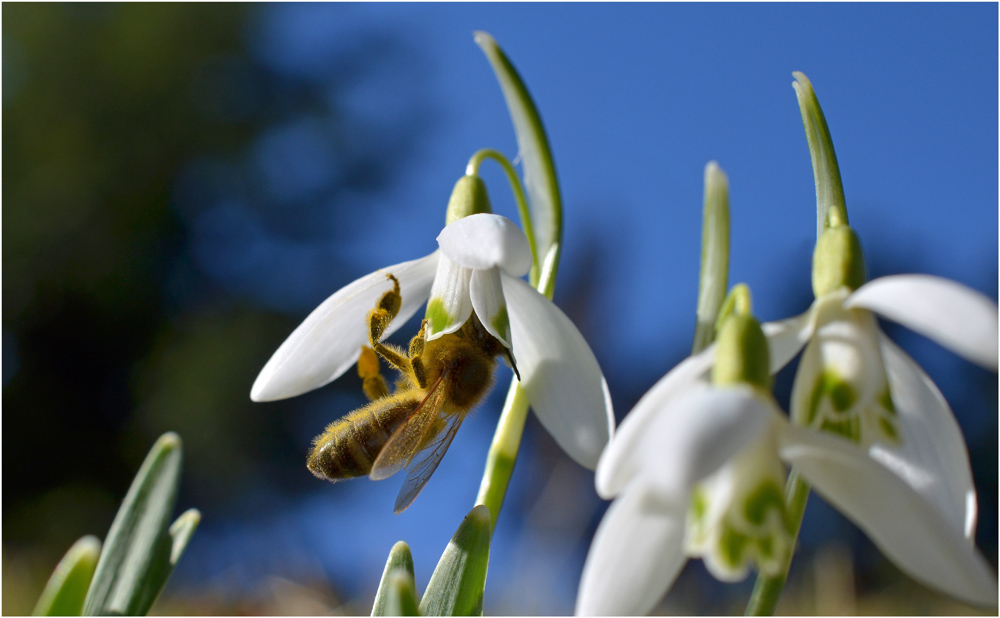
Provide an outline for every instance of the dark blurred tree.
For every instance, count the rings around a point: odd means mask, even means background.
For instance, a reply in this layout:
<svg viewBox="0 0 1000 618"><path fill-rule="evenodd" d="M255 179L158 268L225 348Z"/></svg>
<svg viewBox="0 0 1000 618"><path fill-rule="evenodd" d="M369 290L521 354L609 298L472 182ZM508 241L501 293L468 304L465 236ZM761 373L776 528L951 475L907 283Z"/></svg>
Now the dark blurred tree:
<svg viewBox="0 0 1000 618"><path fill-rule="evenodd" d="M132 364L147 353L163 319L160 280L178 243L179 223L169 206L170 186L179 163L203 149L216 147L244 128L224 127L206 131L188 97L192 74L204 57L236 50L243 9L237 5L189 6L164 4L78 5L14 4L3 7L4 72L3 263L3 324L16 354L16 366L3 392L5 441L4 516L6 541L9 511L23 498L40 495L55 486L109 481L118 489L133 472L133 458L123 461L117 442L133 403L130 384Z"/></svg>
<svg viewBox="0 0 1000 618"><path fill-rule="evenodd" d="M364 33L332 57L312 57L312 74L270 66L253 44L256 9L237 4L7 4L3 6L3 275L4 435L3 540L6 548L44 542L50 552L60 552L83 533L102 534L150 442L165 430L178 430L186 444L184 493L211 519L213 505L267 502L268 490L291 491L312 481L303 466L304 447L293 426L294 402L281 409L249 402L249 388L260 366L304 313L282 316L253 284L274 278L231 266L251 261L295 267L303 245L329 243L331 231L313 222L336 211L344 196L380 190L412 140L412 131L392 131L392 141L372 139L337 101L367 72L401 50L378 35ZM335 255L318 252L323 274L335 282L347 279ZM309 285L329 291L326 280L301 283L310 302L321 298ZM301 142L327 157L317 162L296 151ZM265 488L247 499L250 487ZM294 468L291 484L282 476ZM271 253L252 252L265 244Z"/></svg>
<svg viewBox="0 0 1000 618"><path fill-rule="evenodd" d="M246 134L246 127L217 125L208 130L189 97L192 75L206 57L238 50L244 9L238 5L123 4L119 5L10 4L3 7L4 82L3 191L3 312L5 365L4 408L4 541L43 534L37 518L8 518L12 511L58 486L105 486L117 491L125 487L146 444L134 444L135 453L123 454L118 445L134 402L131 385L133 364L148 353L164 319L161 279L178 247L181 228L169 204L170 187L180 163L205 149L218 148ZM85 504L64 505L86 512Z"/></svg>

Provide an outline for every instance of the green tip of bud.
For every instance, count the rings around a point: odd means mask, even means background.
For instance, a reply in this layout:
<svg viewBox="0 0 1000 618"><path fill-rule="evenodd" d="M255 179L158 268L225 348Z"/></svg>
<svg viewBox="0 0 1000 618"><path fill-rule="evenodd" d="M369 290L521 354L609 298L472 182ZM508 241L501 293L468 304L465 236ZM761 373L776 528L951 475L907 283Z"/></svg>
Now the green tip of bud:
<svg viewBox="0 0 1000 618"><path fill-rule="evenodd" d="M845 224L840 224L838 209L831 209L829 219L830 225L819 237L814 251L812 280L815 297L819 298L844 286L853 292L867 281L866 266L860 242L852 228Z"/></svg>
<svg viewBox="0 0 1000 618"><path fill-rule="evenodd" d="M752 315L752 298L749 287L744 283L739 283L732 287L721 305L715 325L715 334L719 333L722 329L729 317L734 314L748 315Z"/></svg>
<svg viewBox="0 0 1000 618"><path fill-rule="evenodd" d="M734 311L724 322L717 339L716 361L712 374L712 383L717 386L727 386L747 384L770 391L770 364L768 342L759 323L752 314Z"/></svg>
<svg viewBox="0 0 1000 618"><path fill-rule="evenodd" d="M458 180L449 199L446 216L446 225L450 224L469 215L483 213L491 213L492 211L485 183L476 175L465 175Z"/></svg>

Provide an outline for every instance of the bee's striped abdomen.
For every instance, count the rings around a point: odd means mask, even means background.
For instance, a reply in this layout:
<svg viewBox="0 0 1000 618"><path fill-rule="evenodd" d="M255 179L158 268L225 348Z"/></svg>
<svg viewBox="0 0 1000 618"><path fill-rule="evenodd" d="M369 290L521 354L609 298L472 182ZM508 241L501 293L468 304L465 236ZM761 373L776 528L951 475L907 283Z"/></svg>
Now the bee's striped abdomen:
<svg viewBox="0 0 1000 618"><path fill-rule="evenodd" d="M354 411L329 425L323 434L316 438L307 465L311 472L318 477L334 481L342 479L368 475L378 454L389 438L402 423L421 403L421 399L411 396L393 395L380 399Z"/></svg>

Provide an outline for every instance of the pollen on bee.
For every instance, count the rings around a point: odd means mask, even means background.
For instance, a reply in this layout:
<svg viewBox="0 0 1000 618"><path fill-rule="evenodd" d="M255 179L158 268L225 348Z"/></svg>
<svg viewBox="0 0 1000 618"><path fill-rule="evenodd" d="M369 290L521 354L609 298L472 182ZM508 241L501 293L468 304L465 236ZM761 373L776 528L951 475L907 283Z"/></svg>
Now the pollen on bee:
<svg viewBox="0 0 1000 618"><path fill-rule="evenodd" d="M376 480L386 478L405 466L410 471L397 499L396 512L405 509L422 489L443 456L462 421L492 388L497 359L508 352L507 348L486 330L474 312L460 329L428 341L425 336L430 323L425 319L407 351L382 342L381 337L398 311L401 300L398 282L392 276L394 289L384 294L368 315L369 340L372 347L362 346L357 363L358 375L362 378L364 392L373 401L330 424L314 441L307 465L314 475L331 481L366 475ZM380 357L399 373L394 392L390 393L380 370Z"/></svg>

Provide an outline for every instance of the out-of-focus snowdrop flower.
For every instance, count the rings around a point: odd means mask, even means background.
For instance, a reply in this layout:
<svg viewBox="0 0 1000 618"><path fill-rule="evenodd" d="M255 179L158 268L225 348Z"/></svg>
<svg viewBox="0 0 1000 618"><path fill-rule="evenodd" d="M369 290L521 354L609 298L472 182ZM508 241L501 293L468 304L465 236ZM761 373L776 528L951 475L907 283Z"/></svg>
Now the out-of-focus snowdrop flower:
<svg viewBox="0 0 1000 618"><path fill-rule="evenodd" d="M624 420L598 465L596 483L599 495L614 500L597 531L584 568L576 609L579 615L631 615L648 613L668 590L689 557L701 557L715 577L727 582L744 578L749 565L770 576L787 568L802 514L784 501L785 464L791 464L826 498L862 528L900 568L922 583L972 603L986 606L996 602L996 578L963 529L947 517L952 505L939 502L943 496L922 491L926 485L945 481L929 476L942 470L923 470L919 479L885 459L871 458L862 446L845 438L791 425L770 396L770 373L786 363L794 352L799 332L783 323L762 328L750 314L748 301L726 320L715 345L681 363L650 390Z"/></svg>
<svg viewBox="0 0 1000 618"><path fill-rule="evenodd" d="M391 274L399 282L402 305L383 335L387 336L400 327L426 303L427 341L458 330L474 312L484 327L506 347L506 359L514 368L541 423L573 459L592 470L614 427L614 417L603 374L587 342L563 312L522 279L532 265L531 250L523 232L509 219L491 213L484 183L476 176L465 176L457 183L448 208L447 225L437 237L439 248L426 257L382 268L345 286L324 301L289 336L261 370L250 392L253 401L270 401L296 396L332 382L355 364L369 337L366 315L386 291L392 288Z"/></svg>

